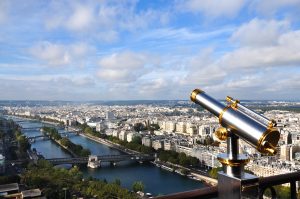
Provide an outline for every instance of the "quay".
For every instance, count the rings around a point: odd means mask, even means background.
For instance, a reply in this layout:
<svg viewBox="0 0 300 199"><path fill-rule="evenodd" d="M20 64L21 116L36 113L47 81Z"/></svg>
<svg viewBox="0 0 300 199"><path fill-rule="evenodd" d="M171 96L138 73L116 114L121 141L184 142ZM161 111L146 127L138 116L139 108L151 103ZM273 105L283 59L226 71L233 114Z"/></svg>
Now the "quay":
<svg viewBox="0 0 300 199"><path fill-rule="evenodd" d="M205 175L194 169L191 170L191 169L178 165L170 163L165 163L157 161L151 161L151 163L158 167L161 167L162 169L162 166L169 167L171 166L176 168L177 169L185 169L191 172L189 173L196 178L194 178L193 179L195 180L202 181L206 183L208 186L217 185L217 180L208 176L209 175ZM97 142L103 144L121 151L128 154L140 154L139 152L128 149L110 141L90 135L82 133L79 134L79 135L87 138ZM173 172L173 170L168 169L164 169L171 172Z"/></svg>

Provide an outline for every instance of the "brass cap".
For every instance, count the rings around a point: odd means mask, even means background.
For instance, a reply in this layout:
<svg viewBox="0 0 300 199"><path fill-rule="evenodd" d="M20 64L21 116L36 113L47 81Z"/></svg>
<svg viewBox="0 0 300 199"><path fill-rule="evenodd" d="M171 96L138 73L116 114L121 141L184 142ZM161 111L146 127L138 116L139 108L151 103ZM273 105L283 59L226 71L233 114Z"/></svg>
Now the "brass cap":
<svg viewBox="0 0 300 199"><path fill-rule="evenodd" d="M271 128L269 127L266 131L261 137L258 142L258 146L257 149L262 153L263 153L271 155L275 155L277 152L276 147L280 138L280 134L277 128L271 127Z"/></svg>
<svg viewBox="0 0 300 199"><path fill-rule="evenodd" d="M226 128L222 127L219 127L214 133L215 135L219 140L224 141L226 140L228 136L228 132Z"/></svg>
<svg viewBox="0 0 300 199"><path fill-rule="evenodd" d="M191 94L190 97L191 101L195 102L196 98L196 96L200 93L205 92L199 89L194 89Z"/></svg>

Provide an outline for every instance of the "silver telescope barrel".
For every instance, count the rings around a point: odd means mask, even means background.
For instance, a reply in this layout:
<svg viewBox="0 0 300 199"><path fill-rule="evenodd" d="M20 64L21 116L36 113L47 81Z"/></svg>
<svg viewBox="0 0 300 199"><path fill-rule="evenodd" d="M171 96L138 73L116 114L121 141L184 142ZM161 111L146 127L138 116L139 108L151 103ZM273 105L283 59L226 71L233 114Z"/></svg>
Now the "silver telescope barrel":
<svg viewBox="0 0 300 199"><path fill-rule="evenodd" d="M267 126L275 126L273 127L277 126L276 122L273 120L271 120L267 118L262 115L259 114L254 111L249 109L241 104L238 104L238 110L251 117L261 123ZM226 100L227 102L234 103L234 102L237 101L232 98L228 96L227 95Z"/></svg>
<svg viewBox="0 0 300 199"><path fill-rule="evenodd" d="M219 118L219 123L224 127L234 133L254 147L261 153L274 155L277 152L275 148L279 140L280 135L277 129L273 126L268 126L263 123L258 121L246 113L242 112L238 110L238 106L232 104L230 105L225 105L216 100L212 98L203 91L199 89L195 89L191 94L191 100L196 103L200 105Z"/></svg>

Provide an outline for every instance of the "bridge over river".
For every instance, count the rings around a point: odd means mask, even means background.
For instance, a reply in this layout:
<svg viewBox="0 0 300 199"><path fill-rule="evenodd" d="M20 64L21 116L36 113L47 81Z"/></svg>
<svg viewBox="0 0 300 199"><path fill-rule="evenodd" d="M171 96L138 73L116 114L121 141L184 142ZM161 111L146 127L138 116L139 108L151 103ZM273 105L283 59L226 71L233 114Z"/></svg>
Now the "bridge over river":
<svg viewBox="0 0 300 199"><path fill-rule="evenodd" d="M27 139L32 140L40 138L49 138L49 135L35 135L37 136L26 137ZM74 135L78 135L78 133L76 132L65 132L63 133L58 133L62 136Z"/></svg>
<svg viewBox="0 0 300 199"><path fill-rule="evenodd" d="M137 161L141 162L146 161L150 161L154 160L154 157L147 155L101 155L97 157L100 162L109 162L114 163L124 161ZM87 164L89 159L89 157L79 157L75 158L62 158L46 159L54 165L65 164Z"/></svg>
<svg viewBox="0 0 300 199"><path fill-rule="evenodd" d="M153 156L141 154L136 155L129 155L125 154L127 155L97 155L98 161L101 162L106 162L115 163L123 161L136 161L140 162L149 161L153 161L155 158ZM89 157L78 157L74 158L59 158L45 159L54 165L69 164L87 164L89 160ZM30 160L25 159L23 160L14 160L4 162L7 164L21 164L30 161Z"/></svg>

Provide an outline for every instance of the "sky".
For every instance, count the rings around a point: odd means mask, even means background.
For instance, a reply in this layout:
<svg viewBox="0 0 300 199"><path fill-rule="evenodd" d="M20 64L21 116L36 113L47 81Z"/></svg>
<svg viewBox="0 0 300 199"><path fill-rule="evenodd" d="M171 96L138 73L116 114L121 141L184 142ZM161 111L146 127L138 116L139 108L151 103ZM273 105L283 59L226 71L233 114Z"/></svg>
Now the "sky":
<svg viewBox="0 0 300 199"><path fill-rule="evenodd" d="M300 0L128 0L88 0L84 1L68 0L46 0L0 0L0 100L68 100L77 101L100 100L188 100L193 89L199 88L215 98L224 99L228 95L244 100L300 100Z"/></svg>

